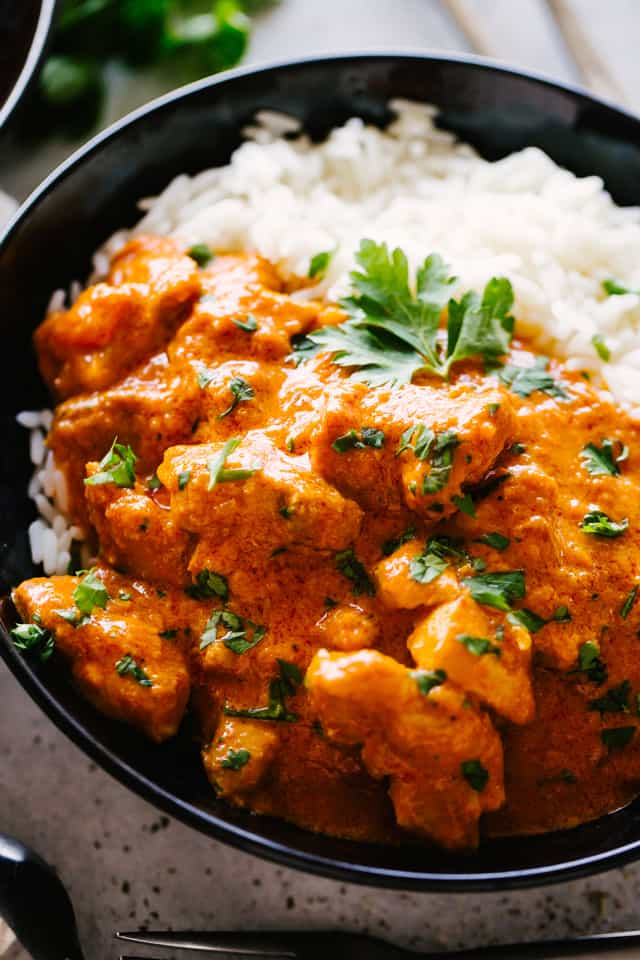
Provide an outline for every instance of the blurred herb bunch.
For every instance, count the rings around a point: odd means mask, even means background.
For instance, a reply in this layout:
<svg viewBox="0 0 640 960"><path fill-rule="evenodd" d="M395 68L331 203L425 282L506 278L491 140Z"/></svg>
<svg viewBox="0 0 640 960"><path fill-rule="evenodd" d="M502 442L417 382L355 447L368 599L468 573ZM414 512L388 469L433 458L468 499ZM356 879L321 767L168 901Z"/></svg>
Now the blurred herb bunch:
<svg viewBox="0 0 640 960"><path fill-rule="evenodd" d="M40 129L43 134L57 133L75 138L86 133L99 122L105 97L105 69L111 61L120 61L133 68L158 68L173 86L232 67L242 59L248 43L251 15L260 9L272 5L276 0L126 0L62 0L51 51L41 73L39 87L32 106L30 129ZM34 113L39 114L37 127L33 123Z"/></svg>

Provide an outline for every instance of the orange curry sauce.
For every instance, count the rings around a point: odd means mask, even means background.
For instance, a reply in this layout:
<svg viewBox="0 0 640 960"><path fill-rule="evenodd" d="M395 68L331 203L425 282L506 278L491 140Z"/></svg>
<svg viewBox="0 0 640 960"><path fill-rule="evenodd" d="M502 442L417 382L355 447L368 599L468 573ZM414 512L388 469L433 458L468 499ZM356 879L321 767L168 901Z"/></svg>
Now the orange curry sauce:
<svg viewBox="0 0 640 960"><path fill-rule="evenodd" d="M72 611L80 575L25 581L13 593L21 617L51 631L80 691L100 709L160 741L175 734L189 703L199 719L204 767L215 791L232 803L292 820L314 831L376 841L428 839L446 847L474 847L480 834L534 833L574 825L620 806L637 793L640 774L637 696L640 691L640 608L625 602L640 576L639 427L579 374L552 360L549 371L560 388L520 395L474 361L456 365L449 382L428 376L404 386L370 388L354 381L324 353L297 365L290 360L292 336L344 319L337 307L293 298L271 265L257 256L219 256L203 269L165 238L136 238L114 258L108 279L86 290L70 311L50 314L34 335L41 369L59 403L48 442L71 490L71 518L89 531L99 555L95 574L109 594L75 625L57 611ZM136 485L86 484L115 438L136 453ZM512 571L524 586L496 609L473 590L472 577ZM434 493L423 493L425 478L439 467L433 456L419 457L420 424L452 441ZM596 507L627 528L615 537L590 535L580 523ZM610 438L614 472L590 472L582 450ZM507 363L530 367L536 354L515 340Z"/></svg>

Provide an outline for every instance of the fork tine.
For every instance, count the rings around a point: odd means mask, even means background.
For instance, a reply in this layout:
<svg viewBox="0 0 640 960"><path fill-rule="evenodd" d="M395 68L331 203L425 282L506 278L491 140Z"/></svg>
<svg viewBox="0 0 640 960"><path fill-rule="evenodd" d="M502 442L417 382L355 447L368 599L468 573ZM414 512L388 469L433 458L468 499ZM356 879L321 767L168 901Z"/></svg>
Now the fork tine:
<svg viewBox="0 0 640 960"><path fill-rule="evenodd" d="M117 939L151 946L164 947L214 953L240 954L245 956L264 957L294 958L298 956L293 938L284 933L272 932L255 934L239 932L219 932L205 933L193 931L172 932L168 931L132 931L115 933Z"/></svg>

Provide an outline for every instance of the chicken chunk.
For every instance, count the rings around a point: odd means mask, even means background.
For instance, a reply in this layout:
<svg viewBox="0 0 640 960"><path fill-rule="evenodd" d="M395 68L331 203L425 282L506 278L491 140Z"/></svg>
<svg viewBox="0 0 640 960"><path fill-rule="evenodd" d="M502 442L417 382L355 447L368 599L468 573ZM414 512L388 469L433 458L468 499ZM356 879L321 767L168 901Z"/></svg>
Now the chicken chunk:
<svg viewBox="0 0 640 960"><path fill-rule="evenodd" d="M341 604L327 611L316 625L323 635L323 642L331 648L344 651L353 650L375 646L380 637L380 628L375 616L355 603Z"/></svg>
<svg viewBox="0 0 640 960"><path fill-rule="evenodd" d="M391 658L371 649L343 655L322 650L315 655L305 677L312 705L328 737L344 744L362 744L362 761L374 778L390 777L390 795L399 825L451 848L474 847L478 841L478 821L483 812L499 808L504 801L502 743L488 716L466 702L463 693L447 682L429 689L422 684L423 675L409 671Z"/></svg>
<svg viewBox="0 0 640 960"><path fill-rule="evenodd" d="M83 622L74 602L74 593L80 581L78 577L54 577L24 581L13 593L13 600L22 618L29 623L37 616L40 624L54 635L57 650L70 662L73 677L83 695L105 714L135 726L157 743L177 733L189 697L190 679L182 651L174 641L163 637L161 625L145 610L143 615L137 615L135 605L110 596L104 609L97 604ZM69 622L68 616L79 618L76 626Z"/></svg>
<svg viewBox="0 0 640 960"><path fill-rule="evenodd" d="M239 445L204 444L168 449L158 472L159 478L170 492L172 517L180 527L207 539L238 538L248 552L255 545L275 548L292 544L307 544L318 550L339 550L349 545L359 532L362 516L360 508L311 472L305 458L294 458L281 453L261 432L247 433Z"/></svg>
<svg viewBox="0 0 640 960"><path fill-rule="evenodd" d="M422 606L433 606L448 601L457 595L462 589L455 573L450 567L446 567L436 576L427 578L415 571L418 559L425 554L426 547L417 541L413 541L404 545L387 558L379 562L375 568L374 573L380 598L390 609L412 609Z"/></svg>
<svg viewBox="0 0 640 960"><path fill-rule="evenodd" d="M203 749L203 761L208 778L221 795L234 798L238 802L238 797L251 792L257 788L265 777L277 753L280 743L279 732L276 725L248 719L222 717L212 740Z"/></svg>
<svg viewBox="0 0 640 960"><path fill-rule="evenodd" d="M448 391L413 385L369 391L361 383L334 391L327 404L311 448L312 467L345 495L356 500L367 511L400 511L404 505L433 523L457 511L454 498L461 494L462 487L478 482L488 471L511 438L514 417L510 398L503 388L493 385L478 387L471 393L465 388L453 388Z"/></svg>
<svg viewBox="0 0 640 960"><path fill-rule="evenodd" d="M200 274L194 261L180 253L171 241L159 238L138 238L115 259L110 283L99 283L84 291L70 310L51 312L37 330L34 337L42 375L57 396L64 398L79 393L105 389L164 346L187 316L194 302L201 294Z"/></svg>
<svg viewBox="0 0 640 960"><path fill-rule="evenodd" d="M480 606L465 593L456 599L441 605L419 622L408 640L408 647L418 667L428 670L444 670L448 678L463 689L476 695L498 713L515 723L523 724L532 721L535 711L532 686L531 657L531 639L528 631L516 623L512 623L502 614Z"/></svg>

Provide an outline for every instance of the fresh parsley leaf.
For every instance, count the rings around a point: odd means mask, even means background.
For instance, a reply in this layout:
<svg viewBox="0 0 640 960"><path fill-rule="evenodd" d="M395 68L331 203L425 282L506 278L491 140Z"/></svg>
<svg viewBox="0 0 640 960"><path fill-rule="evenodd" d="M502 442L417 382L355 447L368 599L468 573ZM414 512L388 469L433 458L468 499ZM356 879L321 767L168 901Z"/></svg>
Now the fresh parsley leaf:
<svg viewBox="0 0 640 960"><path fill-rule="evenodd" d="M482 535L477 541L485 544L490 547L499 551L505 550L510 544L510 538L507 537L498 532L493 532Z"/></svg>
<svg viewBox="0 0 640 960"><path fill-rule="evenodd" d="M297 666L282 659L278 659L279 676L271 681L269 688L268 706L264 707L252 708L245 710L236 710L225 703L223 713L228 716L239 717L246 717L259 720L270 720L282 722L293 722L297 721L297 715L289 711L286 705L286 698L295 694L298 687L302 682L302 674Z"/></svg>
<svg viewBox="0 0 640 960"><path fill-rule="evenodd" d="M594 641L586 641L580 647L578 653L578 664L575 672L584 672L590 681L600 684L605 682L608 675L608 671L606 665L600 656L600 648L598 643Z"/></svg>
<svg viewBox="0 0 640 960"><path fill-rule="evenodd" d="M207 266L214 258L214 254L208 245L203 243L196 243L187 251L187 255L199 265L202 268Z"/></svg>
<svg viewBox="0 0 640 960"><path fill-rule="evenodd" d="M177 638L178 630L174 628L172 629L167 629L159 632L159 636L164 639L172 639Z"/></svg>
<svg viewBox="0 0 640 960"><path fill-rule="evenodd" d="M610 351L606 344L601 334L594 334L591 339L591 342L601 360L607 364L610 360Z"/></svg>
<svg viewBox="0 0 640 960"><path fill-rule="evenodd" d="M521 455L526 452L526 446L519 442L514 442L509 449L511 453L517 456Z"/></svg>
<svg viewBox="0 0 640 960"><path fill-rule="evenodd" d="M628 449L620 443L620 451L617 457L614 453L614 441L604 438L600 447L593 443L587 444L579 455L587 471L592 475L609 475L616 476L621 473L618 464L628 456Z"/></svg>
<svg viewBox="0 0 640 960"><path fill-rule="evenodd" d="M508 613L508 618L510 622L519 624L523 626L532 634L537 632L545 626L548 621L534 612L526 608L522 608Z"/></svg>
<svg viewBox="0 0 640 960"><path fill-rule="evenodd" d="M340 573L352 582L352 591L355 596L363 594L371 596L375 595L375 587L366 569L356 556L351 547L336 554L336 567Z"/></svg>
<svg viewBox="0 0 640 960"><path fill-rule="evenodd" d="M241 655L256 646L264 637L266 633L266 627L257 625L251 621L247 620L228 610L216 610L210 617L201 636L200 649L205 649L212 643L220 641L235 654ZM220 626L226 628L226 632L221 636L217 636Z"/></svg>
<svg viewBox="0 0 640 960"><path fill-rule="evenodd" d="M110 597L106 587L102 580L96 575L95 569L91 569L80 582L74 591L72 597L80 613L85 615L90 616L94 607L105 608Z"/></svg>
<svg viewBox="0 0 640 960"><path fill-rule="evenodd" d="M352 271L351 278L354 294L340 303L350 316L342 325L324 327L310 334L309 339L321 350L333 353L332 362L350 369L351 376L372 386L388 383L409 383L418 371L427 371L446 378L453 363L476 355L495 360L508 350L514 321L508 313L514 300L509 280L496 277L486 285L482 299L475 293L467 293L460 302L449 300L446 348L442 348L437 340L440 319L454 281L441 257L435 253L426 258L416 275L415 294L410 287L408 261L403 251L397 248L390 253L386 245L363 239L355 256L361 270Z"/></svg>
<svg viewBox="0 0 640 960"><path fill-rule="evenodd" d="M53 611L55 613L75 628L83 625L89 620L88 616L83 616L76 607L68 609L60 609Z"/></svg>
<svg viewBox="0 0 640 960"><path fill-rule="evenodd" d="M234 325L245 332L250 333L255 333L258 327L256 318L251 314L247 314L246 320L233 319Z"/></svg>
<svg viewBox="0 0 640 960"><path fill-rule="evenodd" d="M633 738L636 730L636 726L621 726L619 727L604 729L601 732L601 739L603 744L610 751L621 749L628 745Z"/></svg>
<svg viewBox="0 0 640 960"><path fill-rule="evenodd" d="M384 556L389 556L396 551L399 547L412 540L415 539L416 531L414 526L409 526L404 532L393 538L391 538L383 542L381 550Z"/></svg>
<svg viewBox="0 0 640 960"><path fill-rule="evenodd" d="M629 680L625 680L616 686L610 688L602 697L589 701L589 709L593 711L599 711L601 715L608 713L629 713L629 699L631 692L631 685Z"/></svg>
<svg viewBox="0 0 640 960"><path fill-rule="evenodd" d="M151 687L153 683L142 667L138 665L136 661L131 654L126 654L121 659L116 662L115 667L116 672L121 676L131 675L134 680L140 685L144 687Z"/></svg>
<svg viewBox="0 0 640 960"><path fill-rule="evenodd" d="M551 396L564 398L568 396L551 374L546 371L550 360L544 357L537 357L533 366L529 367L519 367L512 365L506 365L498 374L499 379L517 395L524 398L529 397L534 391L541 391Z"/></svg>
<svg viewBox="0 0 640 960"><path fill-rule="evenodd" d="M640 584L636 584L629 593L620 610L620 615L623 619L627 618L635 602Z"/></svg>
<svg viewBox="0 0 640 960"><path fill-rule="evenodd" d="M416 670L410 671L410 675L415 681L418 688L419 692L425 696L429 694L431 690L443 684L447 679L447 675L445 671L440 669L430 671L428 670Z"/></svg>
<svg viewBox="0 0 640 960"><path fill-rule="evenodd" d="M478 603L508 612L514 600L523 598L525 594L525 575L523 570L479 574L473 577L463 578L462 582L470 591L472 598Z"/></svg>
<svg viewBox="0 0 640 960"><path fill-rule="evenodd" d="M495 474L484 479L473 487L469 494L474 504L475 504L491 495L505 483L511 477L511 473L506 472L501 474Z"/></svg>
<svg viewBox="0 0 640 960"><path fill-rule="evenodd" d="M206 367L206 365L201 362L197 361L194 365L197 371L197 378L198 384L201 389L205 389L216 377L216 371Z"/></svg>
<svg viewBox="0 0 640 960"><path fill-rule="evenodd" d="M190 481L191 477L191 471L187 470L182 472L178 476L178 489L183 491Z"/></svg>
<svg viewBox="0 0 640 960"><path fill-rule="evenodd" d="M251 468L243 468L229 469L225 467L226 460L237 448L241 444L241 439L236 437L226 441L219 453L209 460L207 466L209 476L208 491L212 490L217 483L236 481L247 479L254 475L261 467L261 463L257 463Z"/></svg>
<svg viewBox="0 0 640 960"><path fill-rule="evenodd" d="M385 436L383 431L376 428L368 427L362 427L359 437L355 429L351 429L346 433L336 438L331 445L334 450L339 453L344 453L353 449L363 449L370 447L377 449L381 449L384 444Z"/></svg>
<svg viewBox="0 0 640 960"><path fill-rule="evenodd" d="M475 507L474 502L470 494L468 492L461 495L454 495L451 499L454 504L459 510L472 518L476 517Z"/></svg>
<svg viewBox="0 0 640 960"><path fill-rule="evenodd" d="M159 489L162 485L160 480L154 472L147 482L147 489L154 491Z"/></svg>
<svg viewBox="0 0 640 960"><path fill-rule="evenodd" d="M625 295L631 293L639 295L640 291L626 287L614 279L605 279L602 284L603 290L609 295Z"/></svg>
<svg viewBox="0 0 640 960"><path fill-rule="evenodd" d="M233 412L239 403L249 401L255 397L255 392L251 384L242 377L234 376L228 385L233 398L231 404L222 412L218 414L217 419L221 419L227 416Z"/></svg>
<svg viewBox="0 0 640 960"><path fill-rule="evenodd" d="M423 477L422 494L431 494L439 491L445 487L451 474L454 453L460 442L457 434L453 430L448 430L436 435L433 445L421 459L425 459L428 453L428 461L431 466L430 472ZM415 450L418 457L418 444L416 444Z"/></svg>
<svg viewBox="0 0 640 960"><path fill-rule="evenodd" d="M449 565L447 561L427 548L426 552L415 557L410 561L409 572L410 578L419 583L428 584L439 577Z"/></svg>
<svg viewBox="0 0 640 960"><path fill-rule="evenodd" d="M468 651L478 657L488 654L493 654L499 658L502 652L500 647L494 644L487 638L471 636L471 635L460 634L456 638Z"/></svg>
<svg viewBox="0 0 640 960"><path fill-rule="evenodd" d="M482 792L488 783L489 778L489 774L478 758L461 762L461 772L464 778L473 790L477 792Z"/></svg>
<svg viewBox="0 0 640 960"><path fill-rule="evenodd" d="M117 436L108 451L99 464L99 472L84 480L85 485L98 485L111 483L124 488L132 488L135 483L135 463L137 458L130 446L117 443Z"/></svg>
<svg viewBox="0 0 640 960"><path fill-rule="evenodd" d="M35 623L18 623L10 632L15 647L22 652L27 653L33 652L37 654L41 662L47 661L55 649L55 642L52 633L40 624Z"/></svg>
<svg viewBox="0 0 640 960"><path fill-rule="evenodd" d="M226 756L220 761L220 765L222 768L237 771L239 770L247 764L251 757L251 753L247 750L243 748L236 751L232 747Z"/></svg>
<svg viewBox="0 0 640 960"><path fill-rule="evenodd" d="M335 248L334 250L319 252L312 257L309 264L308 273L308 278L318 278L320 281L324 276L329 266L335 252Z"/></svg>
<svg viewBox="0 0 640 960"><path fill-rule="evenodd" d="M587 534L604 538L616 538L622 535L628 528L630 522L626 518L618 522L611 519L607 514L600 510L594 509L587 513L579 525L583 531Z"/></svg>
<svg viewBox="0 0 640 960"><path fill-rule="evenodd" d="M209 599L214 597L218 597L226 602L229 593L228 584L226 577L219 573L205 568L196 575L195 582L184 589L186 594L194 599L199 600Z"/></svg>

